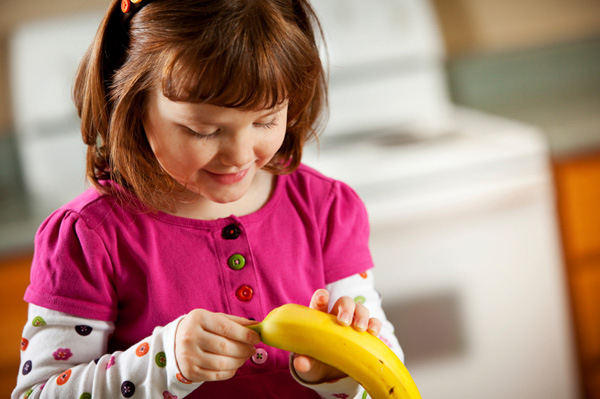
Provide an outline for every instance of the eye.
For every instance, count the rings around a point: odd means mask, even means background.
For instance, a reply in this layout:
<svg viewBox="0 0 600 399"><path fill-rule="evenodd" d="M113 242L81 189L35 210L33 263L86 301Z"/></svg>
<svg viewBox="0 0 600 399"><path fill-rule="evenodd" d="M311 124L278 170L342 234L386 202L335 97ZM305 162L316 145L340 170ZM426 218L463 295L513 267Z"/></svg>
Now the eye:
<svg viewBox="0 0 600 399"><path fill-rule="evenodd" d="M198 132L186 126L183 126L183 127L187 133L198 139L207 139L217 135L220 130L221 129L218 129L212 132Z"/></svg>
<svg viewBox="0 0 600 399"><path fill-rule="evenodd" d="M264 123L255 123L255 126L268 129L272 128L277 126L277 123L275 119L272 120Z"/></svg>

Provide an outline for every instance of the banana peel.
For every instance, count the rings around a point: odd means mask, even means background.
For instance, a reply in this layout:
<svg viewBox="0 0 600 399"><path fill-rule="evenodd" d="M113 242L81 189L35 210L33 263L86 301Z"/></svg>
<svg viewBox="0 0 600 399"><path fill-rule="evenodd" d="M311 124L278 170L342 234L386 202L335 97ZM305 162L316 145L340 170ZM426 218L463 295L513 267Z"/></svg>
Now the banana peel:
<svg viewBox="0 0 600 399"><path fill-rule="evenodd" d="M337 368L351 377L363 386L372 399L422 399L414 381L403 363L388 346L379 339L368 332L360 332L350 327L340 325L333 315L296 304L287 304L272 310L262 322L248 327L258 332L264 344L287 351L309 356Z"/></svg>

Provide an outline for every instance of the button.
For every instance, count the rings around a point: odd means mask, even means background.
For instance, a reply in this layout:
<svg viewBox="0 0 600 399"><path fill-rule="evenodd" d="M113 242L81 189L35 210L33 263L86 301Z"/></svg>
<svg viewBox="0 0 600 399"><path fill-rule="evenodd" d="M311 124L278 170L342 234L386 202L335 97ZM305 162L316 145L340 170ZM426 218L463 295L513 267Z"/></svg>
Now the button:
<svg viewBox="0 0 600 399"><path fill-rule="evenodd" d="M253 290L250 286L246 285L243 285L238 288L236 292L236 296L240 301L245 302L249 301L252 299L253 295Z"/></svg>
<svg viewBox="0 0 600 399"><path fill-rule="evenodd" d="M255 353L251 358L252 362L258 365L264 364L267 360L268 356L268 354L266 350L262 348L257 348Z"/></svg>
<svg viewBox="0 0 600 399"><path fill-rule="evenodd" d="M232 239L236 239L241 233L240 227L235 224L231 224L227 226L222 230L222 237L225 239L231 240Z"/></svg>
<svg viewBox="0 0 600 399"><path fill-rule="evenodd" d="M228 260L228 264L231 269L236 270L241 270L245 265L245 259L242 255L238 254L233 254Z"/></svg>

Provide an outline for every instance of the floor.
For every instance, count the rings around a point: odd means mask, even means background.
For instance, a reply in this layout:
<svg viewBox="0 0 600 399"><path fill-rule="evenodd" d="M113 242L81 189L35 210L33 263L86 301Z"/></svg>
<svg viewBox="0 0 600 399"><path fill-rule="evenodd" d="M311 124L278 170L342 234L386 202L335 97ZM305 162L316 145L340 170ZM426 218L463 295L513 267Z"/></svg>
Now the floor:
<svg viewBox="0 0 600 399"><path fill-rule="evenodd" d="M22 298L29 281L29 271L32 255L28 252L4 257L0 257L0 300L1 306L0 319L2 323L0 330L0 398L9 398L16 381L19 368L20 356L20 339L22 330L27 317L27 305Z"/></svg>

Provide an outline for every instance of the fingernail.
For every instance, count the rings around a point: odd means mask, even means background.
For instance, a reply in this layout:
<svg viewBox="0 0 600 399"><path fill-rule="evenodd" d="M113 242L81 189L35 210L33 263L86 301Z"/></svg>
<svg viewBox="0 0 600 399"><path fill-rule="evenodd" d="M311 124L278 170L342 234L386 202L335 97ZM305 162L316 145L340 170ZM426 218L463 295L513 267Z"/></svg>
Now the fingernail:
<svg viewBox="0 0 600 399"><path fill-rule="evenodd" d="M360 319L357 321L356 328L362 331L366 331L367 327L367 323L366 320L362 319Z"/></svg>
<svg viewBox="0 0 600 399"><path fill-rule="evenodd" d="M352 321L352 319L351 315L347 312L342 312L338 315L338 319L340 322L341 323L345 325L350 325Z"/></svg>

